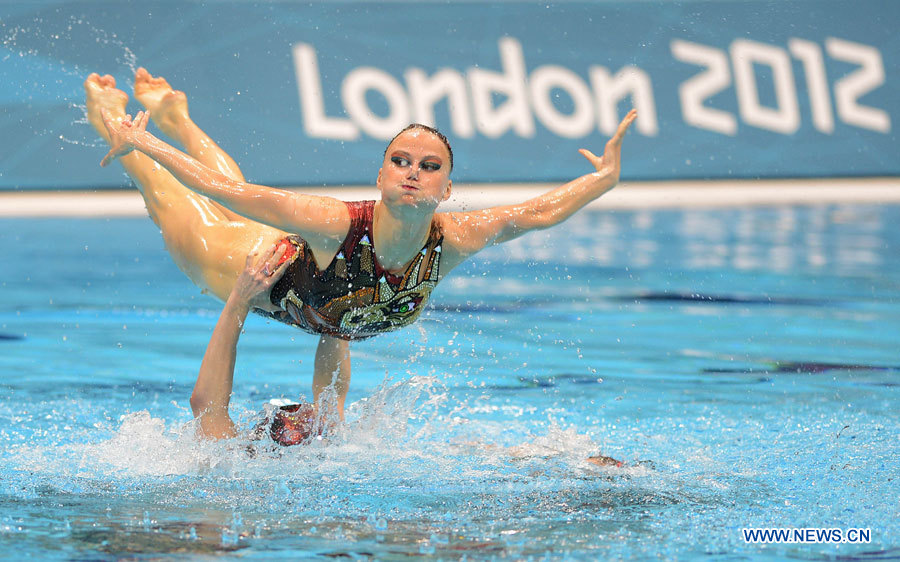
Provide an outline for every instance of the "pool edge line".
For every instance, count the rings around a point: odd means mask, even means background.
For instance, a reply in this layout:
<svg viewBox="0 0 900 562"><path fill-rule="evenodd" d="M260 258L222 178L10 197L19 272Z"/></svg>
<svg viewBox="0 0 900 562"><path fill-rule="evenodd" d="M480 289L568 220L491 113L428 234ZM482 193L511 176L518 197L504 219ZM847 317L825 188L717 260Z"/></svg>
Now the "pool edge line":
<svg viewBox="0 0 900 562"><path fill-rule="evenodd" d="M609 193L587 206L595 209L628 210L676 208L705 208L852 203L900 203L900 177L879 177L875 178L830 178L762 180L623 182ZM143 201L136 190L79 191L26 191L0 193L0 217L112 217L147 216ZM559 184L537 183L533 184L459 184L454 186L453 195L440 209L445 210L478 209L490 206L512 204L523 201L552 189ZM373 199L379 195L373 186L295 188L299 192L332 196L346 200Z"/></svg>

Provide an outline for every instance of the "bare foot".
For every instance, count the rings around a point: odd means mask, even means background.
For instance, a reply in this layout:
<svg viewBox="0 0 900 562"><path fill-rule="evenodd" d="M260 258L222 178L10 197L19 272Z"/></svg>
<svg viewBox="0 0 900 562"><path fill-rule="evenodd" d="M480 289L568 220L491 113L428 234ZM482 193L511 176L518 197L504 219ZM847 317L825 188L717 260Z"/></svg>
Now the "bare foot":
<svg viewBox="0 0 900 562"><path fill-rule="evenodd" d="M592 456L585 460L589 462L602 467L622 467L624 463L615 459L614 458L600 455Z"/></svg>
<svg viewBox="0 0 900 562"><path fill-rule="evenodd" d="M116 120L120 120L126 116L125 108L128 102L128 94L116 88L115 80L111 75L100 76L96 73L91 73L84 83L86 94L87 117L89 122L103 139L109 142L109 136L100 113L103 108Z"/></svg>
<svg viewBox="0 0 900 562"><path fill-rule="evenodd" d="M139 67L135 75L134 96L150 113L152 121L168 136L179 141L179 126L190 121L186 96L184 92L174 90L163 77L154 78L145 68Z"/></svg>

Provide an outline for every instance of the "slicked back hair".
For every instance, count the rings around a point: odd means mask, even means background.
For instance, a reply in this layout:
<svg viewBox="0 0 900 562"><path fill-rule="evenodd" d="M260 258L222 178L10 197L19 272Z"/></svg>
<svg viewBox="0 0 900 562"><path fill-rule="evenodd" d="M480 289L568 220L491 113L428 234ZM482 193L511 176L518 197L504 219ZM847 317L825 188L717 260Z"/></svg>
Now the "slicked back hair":
<svg viewBox="0 0 900 562"><path fill-rule="evenodd" d="M420 130L424 130L437 136L448 150L449 156L450 171L452 172L453 166L453 153L449 141L446 136L437 129L430 126L418 123L412 123L405 127L393 137L386 147L384 153L385 157L387 150L394 140L402 134L407 131L416 129Z"/></svg>

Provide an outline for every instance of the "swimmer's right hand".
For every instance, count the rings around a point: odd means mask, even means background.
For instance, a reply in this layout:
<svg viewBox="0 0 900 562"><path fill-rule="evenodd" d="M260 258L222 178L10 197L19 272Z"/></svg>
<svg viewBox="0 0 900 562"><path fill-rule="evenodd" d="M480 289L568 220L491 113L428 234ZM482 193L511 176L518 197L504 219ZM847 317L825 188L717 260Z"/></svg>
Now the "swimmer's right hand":
<svg viewBox="0 0 900 562"><path fill-rule="evenodd" d="M249 254L246 259L245 267L236 281L232 291L234 295L248 302L258 295L267 292L282 276L292 260L286 260L282 263L278 263L288 250L288 244L276 244L260 255L256 253Z"/></svg>
<svg viewBox="0 0 900 562"><path fill-rule="evenodd" d="M623 119L620 123L616 132L610 140L606 143L603 155L599 157L595 155L590 151L586 149L580 149L579 151L584 157L588 159L595 168L597 173L604 177L612 179L613 185L618 181L621 168L621 150L623 141L626 133L631 125L637 117L637 111L633 108Z"/></svg>
<svg viewBox="0 0 900 562"><path fill-rule="evenodd" d="M111 148L100 164L103 168L117 158L126 155L134 150L136 137L146 132L146 127L149 120L149 112L139 111L132 122L131 115L127 115L121 120L114 119L106 109L101 109L101 115L110 138L109 142Z"/></svg>

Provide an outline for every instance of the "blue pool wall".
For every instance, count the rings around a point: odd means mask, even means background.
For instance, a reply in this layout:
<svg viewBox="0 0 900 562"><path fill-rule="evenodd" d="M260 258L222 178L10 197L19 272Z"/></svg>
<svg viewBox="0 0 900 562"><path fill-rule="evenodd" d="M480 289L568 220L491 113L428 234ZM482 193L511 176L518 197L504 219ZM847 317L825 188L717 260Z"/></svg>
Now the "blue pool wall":
<svg viewBox="0 0 900 562"><path fill-rule="evenodd" d="M586 164L576 150L584 146L599 152L618 121L632 105L642 113L627 141L623 178L630 180L858 176L897 176L900 172L895 125L899 114L900 3L886 0L499 2L169 2L146 0L138 3L100 2L5 2L0 5L0 127L3 131L0 190L126 188L125 176L96 166L104 149L84 119L82 82L89 72L111 73L130 94L134 70L141 65L187 92L193 118L241 164L248 179L270 185L372 184L387 139L405 122L419 121L437 125L454 141L457 182L558 181L568 179Z"/></svg>

